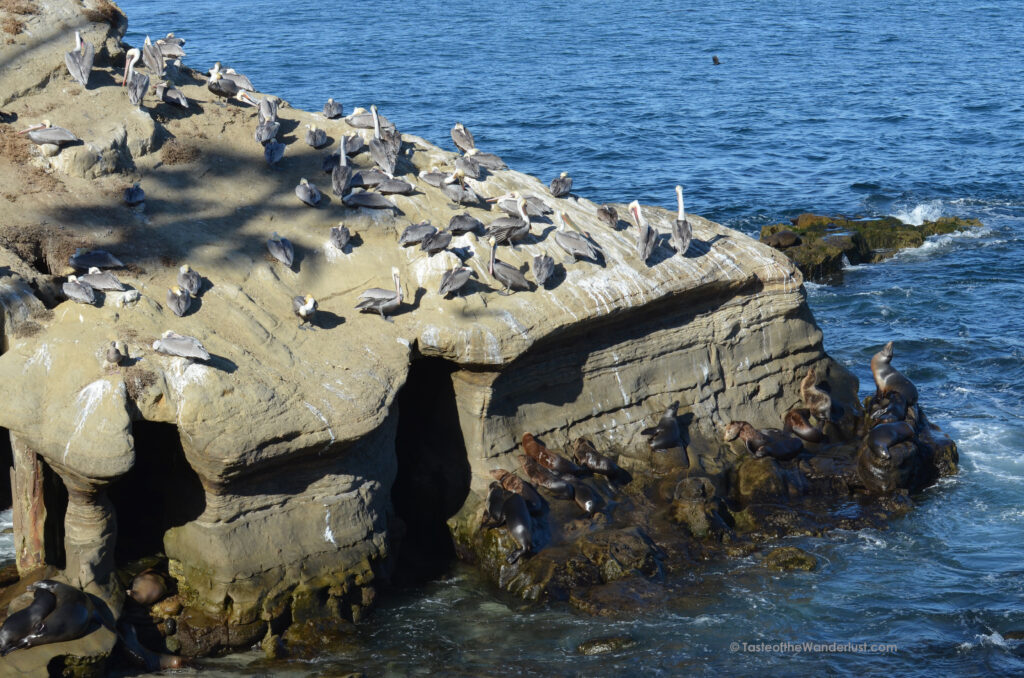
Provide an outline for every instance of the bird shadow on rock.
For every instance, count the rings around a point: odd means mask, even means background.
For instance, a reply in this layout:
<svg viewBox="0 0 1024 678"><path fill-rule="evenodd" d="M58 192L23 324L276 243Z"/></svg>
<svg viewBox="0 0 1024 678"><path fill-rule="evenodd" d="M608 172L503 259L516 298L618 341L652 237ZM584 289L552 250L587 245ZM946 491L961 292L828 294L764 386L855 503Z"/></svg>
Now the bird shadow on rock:
<svg viewBox="0 0 1024 678"><path fill-rule="evenodd" d="M0 111L0 123L9 124L16 122L18 119L17 113L9 112L4 112Z"/></svg>
<svg viewBox="0 0 1024 678"><path fill-rule="evenodd" d="M235 362L226 357L210 353L211 358L205 362L209 366L229 374L232 374L237 371L238 367Z"/></svg>
<svg viewBox="0 0 1024 678"><path fill-rule="evenodd" d="M548 237L555 229L554 225L549 221L550 226L544 228L539 235L532 232L528 234L528 240L528 244L537 244L546 240Z"/></svg>
<svg viewBox="0 0 1024 678"><path fill-rule="evenodd" d="M624 231L629 229L630 224L626 221L622 219L618 219L613 227L613 231Z"/></svg>
<svg viewBox="0 0 1024 678"><path fill-rule="evenodd" d="M185 109L163 102L150 109L157 121L162 123L171 120L177 120L186 119L198 115L202 115L205 111L198 101L189 98L189 108Z"/></svg>
<svg viewBox="0 0 1024 678"><path fill-rule="evenodd" d="M547 290L551 290L556 288L564 282L567 276L567 271L565 265L562 263L556 263L553 268L552 272L543 285L539 285L539 287Z"/></svg>
<svg viewBox="0 0 1024 678"><path fill-rule="evenodd" d="M648 267L653 267L671 258L675 255L675 250L669 244L670 236L666 233L661 233L658 237L651 255L647 260Z"/></svg>
<svg viewBox="0 0 1024 678"><path fill-rule="evenodd" d="M457 248L451 248L450 251L454 254L464 263L475 256L475 252L473 248L469 246L464 246Z"/></svg>
<svg viewBox="0 0 1024 678"><path fill-rule="evenodd" d="M113 71L102 70L94 68L90 73L89 78L89 86L85 89L92 90L107 86L115 86L120 87L121 83L115 79Z"/></svg>
<svg viewBox="0 0 1024 678"><path fill-rule="evenodd" d="M684 256L687 258L697 258L702 255L709 253L712 246L717 241L726 237L721 234L717 234L707 241L694 237L691 241L690 246Z"/></svg>
<svg viewBox="0 0 1024 678"><path fill-rule="evenodd" d="M345 318L330 311L319 309L318 310L311 324L318 328L328 330L336 328L345 322Z"/></svg>
<svg viewBox="0 0 1024 678"><path fill-rule="evenodd" d="M296 130L299 124L298 120L291 120L279 117L278 121L280 125L278 136L281 141L287 144L297 140L296 136L290 136L286 141L285 136L290 134Z"/></svg>

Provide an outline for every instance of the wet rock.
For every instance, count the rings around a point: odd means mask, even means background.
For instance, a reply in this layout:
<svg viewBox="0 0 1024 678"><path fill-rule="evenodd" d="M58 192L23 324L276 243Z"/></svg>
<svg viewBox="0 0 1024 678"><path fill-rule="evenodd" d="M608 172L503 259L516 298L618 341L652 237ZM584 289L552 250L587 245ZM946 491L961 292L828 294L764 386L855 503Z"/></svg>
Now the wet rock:
<svg viewBox="0 0 1024 678"><path fill-rule="evenodd" d="M588 656L611 653L634 647L638 644L636 640L629 636L607 636L603 637L593 638L582 642L577 646L576 651L580 654Z"/></svg>
<svg viewBox="0 0 1024 678"><path fill-rule="evenodd" d="M797 547L777 547L766 553L762 562L764 566L772 569L784 571L796 570L813 571L817 566L817 558Z"/></svg>

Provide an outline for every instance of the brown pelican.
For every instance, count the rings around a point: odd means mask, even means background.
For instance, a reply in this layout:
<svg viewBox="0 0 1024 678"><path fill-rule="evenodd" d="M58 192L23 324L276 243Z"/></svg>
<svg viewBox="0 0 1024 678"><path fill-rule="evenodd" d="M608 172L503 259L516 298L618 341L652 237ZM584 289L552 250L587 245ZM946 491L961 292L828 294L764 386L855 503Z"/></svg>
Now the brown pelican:
<svg viewBox="0 0 1024 678"><path fill-rule="evenodd" d="M271 141L276 140L278 134L280 129L280 123L276 120L267 120L259 123L254 133L254 139L260 144L265 145Z"/></svg>
<svg viewBox="0 0 1024 678"><path fill-rule="evenodd" d="M260 98L257 103L258 109L258 122L261 123L274 121L278 121L278 101L276 97L268 96Z"/></svg>
<svg viewBox="0 0 1024 678"><path fill-rule="evenodd" d="M150 77L134 70L135 63L140 59L140 51L136 48L132 48L127 53L126 58L126 62L122 86L127 88L130 102L133 106L140 107L144 96L149 87Z"/></svg>
<svg viewBox="0 0 1024 678"><path fill-rule="evenodd" d="M679 402L675 400L664 412L656 426L642 430L642 435L648 437L651 448L655 450L662 450L683 445L678 424L676 419Z"/></svg>
<svg viewBox="0 0 1024 678"><path fill-rule="evenodd" d="M305 136L305 142L310 146L314 148L319 148L327 144L327 138L326 131L318 127L314 124L308 124Z"/></svg>
<svg viewBox="0 0 1024 678"><path fill-rule="evenodd" d="M407 182L398 179L388 178L376 185L376 189L379 193L387 195L395 194L402 195L411 195L415 190L413 185Z"/></svg>
<svg viewBox="0 0 1024 678"><path fill-rule="evenodd" d="M164 62L162 53L159 47L153 44L147 34L142 50L142 58L143 62L151 74L158 78L164 78Z"/></svg>
<svg viewBox="0 0 1024 678"><path fill-rule="evenodd" d="M81 303L88 304L94 304L96 300L94 290L89 284L81 281L72 274L62 286L62 290L68 299Z"/></svg>
<svg viewBox="0 0 1024 678"><path fill-rule="evenodd" d="M168 290L167 297L167 303L169 307L177 316L182 317L187 313L191 304L191 297L188 292L183 290L177 286L173 286Z"/></svg>
<svg viewBox="0 0 1024 678"><path fill-rule="evenodd" d="M73 79L79 82L83 87L87 87L94 59L94 48L91 43L83 42L79 31L75 31L75 49L65 54L65 63L69 72Z"/></svg>
<svg viewBox="0 0 1024 678"><path fill-rule="evenodd" d="M349 182L350 186L356 188L371 188L376 187L388 179L388 176L376 169L370 169L353 173Z"/></svg>
<svg viewBox="0 0 1024 678"><path fill-rule="evenodd" d="M145 191L140 187L139 182L134 182L131 186L125 189L124 194L124 202L129 206L136 206L142 204L145 200Z"/></svg>
<svg viewBox="0 0 1024 678"><path fill-rule="evenodd" d="M188 292L191 297L196 297L201 287L202 280L200 274L191 268L187 263L180 267L177 277L178 286L182 289Z"/></svg>
<svg viewBox="0 0 1024 678"><path fill-rule="evenodd" d="M634 200L629 205L629 209L635 220L639 229L637 240L638 255L645 263L653 251L657 236L657 231L650 226L643 215L638 201Z"/></svg>
<svg viewBox="0 0 1024 678"><path fill-rule="evenodd" d="M447 227L453 234L457 235L469 232L480 233L484 227L483 223L478 219L466 213L453 215Z"/></svg>
<svg viewBox="0 0 1024 678"><path fill-rule="evenodd" d="M329 242L340 251L345 249L344 248L349 244L351 236L350 230L345 226L339 222L339 225L331 228L330 233Z"/></svg>
<svg viewBox="0 0 1024 678"><path fill-rule="evenodd" d="M154 86L157 98L166 103L185 109L189 108L188 100L180 90L170 85L165 81L161 81Z"/></svg>
<svg viewBox="0 0 1024 678"><path fill-rule="evenodd" d="M475 275L471 269L463 265L459 265L454 268L447 271L443 274L439 292L442 296L449 297L462 289L468 281L470 277Z"/></svg>
<svg viewBox="0 0 1024 678"><path fill-rule="evenodd" d="M125 266L120 260L105 250L87 250L84 248L77 248L75 252L69 259L70 265L76 268L87 269L94 267L101 268L117 268Z"/></svg>
<svg viewBox="0 0 1024 678"><path fill-rule="evenodd" d="M364 108L358 107L350 115L345 118L346 122L352 127L364 129L371 129L375 127L374 120L374 116ZM380 127L384 128L395 129L394 124L389 121L385 116L378 114L377 120Z"/></svg>
<svg viewBox="0 0 1024 678"><path fill-rule="evenodd" d="M186 44L186 39L176 37L173 32L168 32L165 37L157 40L157 44L172 44L177 46L182 47Z"/></svg>
<svg viewBox="0 0 1024 678"><path fill-rule="evenodd" d="M75 135L65 128L53 126L48 119L41 122L17 133L20 134L28 134L29 140L38 145L51 144L61 147L80 140Z"/></svg>
<svg viewBox="0 0 1024 678"><path fill-rule="evenodd" d="M113 367L121 365L128 357L126 351L124 353L116 341L112 341L107 349L105 353L105 361L107 365Z"/></svg>
<svg viewBox="0 0 1024 678"><path fill-rule="evenodd" d="M486 230L485 234L494 238L497 244L508 242L512 243L520 240L530 233L531 224L529 216L526 211L526 200L520 196L517 201L517 206L519 210L519 217L512 216L500 217L491 223Z"/></svg>
<svg viewBox="0 0 1024 678"><path fill-rule="evenodd" d="M326 118L330 119L334 119L342 117L343 113L341 102L335 102L334 98L329 98L323 108L323 113Z"/></svg>
<svg viewBox="0 0 1024 678"><path fill-rule="evenodd" d="M283 157L285 149L285 145L282 143L275 140L271 140L264 145L264 155L267 163L272 166L278 163Z"/></svg>
<svg viewBox="0 0 1024 678"><path fill-rule="evenodd" d="M601 254L601 249L584 235L569 228L574 226L567 215L559 210L558 215L564 227L554 232L554 242L575 260L583 258L587 258L596 262Z"/></svg>
<svg viewBox="0 0 1024 678"><path fill-rule="evenodd" d="M468 203L477 203L480 199L478 195L474 192L472 188L465 186L465 173L457 168L453 174L445 179L441 189L447 197L454 202L461 205Z"/></svg>
<svg viewBox="0 0 1024 678"><path fill-rule="evenodd" d="M112 273L103 271L96 267L90 267L87 274L82 275L78 277L78 281L86 283L95 290L108 291L123 291L127 288Z"/></svg>
<svg viewBox="0 0 1024 678"><path fill-rule="evenodd" d="M309 183L307 179L302 178L299 185L296 186L295 191L296 196L304 203L309 206L314 207L321 201L321 194L315 184Z"/></svg>
<svg viewBox="0 0 1024 678"><path fill-rule="evenodd" d="M481 166L491 170L498 170L507 169L507 165L503 162L499 156L491 153L481 153L477 148L472 148L464 154L471 157Z"/></svg>
<svg viewBox="0 0 1024 678"><path fill-rule="evenodd" d="M294 249L292 243L287 239L282 237L275 231L267 242L267 247L271 255L290 269L294 259Z"/></svg>
<svg viewBox="0 0 1024 678"><path fill-rule="evenodd" d="M388 320L387 314L392 313L399 308L403 300L399 277L399 270L393 266L392 275L395 287L394 291L387 290L380 288L371 288L361 293L356 308L366 312L378 312L384 320Z"/></svg>
<svg viewBox="0 0 1024 678"><path fill-rule="evenodd" d="M418 176L426 183L437 188L441 188L448 177L448 174L434 167L429 170L420 171Z"/></svg>
<svg viewBox="0 0 1024 678"><path fill-rule="evenodd" d="M343 197L349 189L351 174L351 167L348 163L348 158L344 150L340 148L338 156L338 163L333 168L331 172L331 187L332 193L338 197Z"/></svg>
<svg viewBox="0 0 1024 678"><path fill-rule="evenodd" d="M175 38L173 33L168 33L166 37L155 40L156 47L160 50L161 56L172 59L185 57L186 54L183 48L185 40L180 38Z"/></svg>
<svg viewBox="0 0 1024 678"><path fill-rule="evenodd" d="M672 243L679 255L684 256L689 247L692 237L692 229L690 223L686 220L684 207L683 194L683 190L681 184L675 187L678 203L678 215L672 226Z"/></svg>
<svg viewBox="0 0 1024 678"><path fill-rule="evenodd" d="M235 81L227 79L221 72L215 71L210 76L207 86L209 90L216 95L228 99L234 97L245 88L239 87Z"/></svg>
<svg viewBox="0 0 1024 678"><path fill-rule="evenodd" d="M397 205L378 193L365 191L351 193L345 196L342 200L345 205L349 207L364 207L372 209L397 209Z"/></svg>
<svg viewBox="0 0 1024 678"><path fill-rule="evenodd" d="M251 80L244 75L237 73L234 68L222 69L219 60L210 72L211 77L215 74L220 74L226 80L233 82L238 89L245 89L254 92L256 88L252 84Z"/></svg>
<svg viewBox="0 0 1024 678"><path fill-rule="evenodd" d="M210 360L210 355L199 341L194 337L178 334L172 331L168 330L158 339L152 345L153 350L159 353L172 356L205 360Z"/></svg>
<svg viewBox="0 0 1024 678"><path fill-rule="evenodd" d="M426 235L421 242L421 250L426 251L430 257L446 249L451 242L452 238L452 233L446 230Z"/></svg>
<svg viewBox="0 0 1024 678"><path fill-rule="evenodd" d="M369 145L370 156L379 168L393 178L401 142L401 136L397 131L389 130L382 132L376 105L371 105L371 112L374 122L374 138L370 140Z"/></svg>
<svg viewBox="0 0 1024 678"><path fill-rule="evenodd" d="M543 286L553 273L554 269L554 259L545 253L534 257L533 262L533 270L534 276L539 286Z"/></svg>
<svg viewBox="0 0 1024 678"><path fill-rule="evenodd" d="M474 139L472 134L461 122L457 122L451 130L451 136L455 145L461 152L465 153L474 148L475 144Z"/></svg>
<svg viewBox="0 0 1024 678"><path fill-rule="evenodd" d="M572 178L568 176L568 172L562 172L559 177L557 177L550 182L549 186L549 190L554 197L558 198L562 198L570 194L572 183Z"/></svg>
<svg viewBox="0 0 1024 678"><path fill-rule="evenodd" d="M491 248L489 264L489 271L492 277L504 285L504 289L499 293L507 295L511 289L529 290L530 286L524 274L518 269L500 260L496 260L495 256L497 247L497 242L493 236L489 238L489 243Z"/></svg>
<svg viewBox="0 0 1024 678"><path fill-rule="evenodd" d="M455 164L455 169L460 170L467 176L475 180L479 180L481 168L479 163L470 156L463 156L456 159Z"/></svg>
<svg viewBox="0 0 1024 678"><path fill-rule="evenodd" d="M401 247L406 247L422 243L426 237L437 233L437 229L427 221L424 221L419 223L410 225L406 227L400 236L398 243Z"/></svg>
<svg viewBox="0 0 1024 678"><path fill-rule="evenodd" d="M599 219L614 229L617 225L618 221L618 217L616 209L613 206L605 204L597 208L597 214Z"/></svg>
<svg viewBox="0 0 1024 678"><path fill-rule="evenodd" d="M307 295L303 296L297 296L293 298L293 311L299 318L299 327L304 329L306 322L312 326L318 306L317 302L312 295Z"/></svg>
<svg viewBox="0 0 1024 678"><path fill-rule="evenodd" d="M489 198L487 202L496 202L499 209L513 216L518 216L519 210L517 201L520 196L518 192L514 191L495 198ZM533 217L538 217L553 213L553 210L544 201L536 196L531 195L525 197L527 201L527 214Z"/></svg>

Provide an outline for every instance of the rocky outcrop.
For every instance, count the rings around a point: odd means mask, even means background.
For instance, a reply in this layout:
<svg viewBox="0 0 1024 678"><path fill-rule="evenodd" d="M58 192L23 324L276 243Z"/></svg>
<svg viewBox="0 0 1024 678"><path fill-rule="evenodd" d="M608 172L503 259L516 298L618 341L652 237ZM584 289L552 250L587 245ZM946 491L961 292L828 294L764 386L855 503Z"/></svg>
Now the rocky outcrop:
<svg viewBox="0 0 1024 678"><path fill-rule="evenodd" d="M807 280L822 281L838 281L841 277L843 267L848 264L875 263L891 257L903 249L920 247L928 236L942 235L981 226L977 219L964 219L956 217L944 217L918 225L906 224L896 217L864 218L832 217L802 213L792 224L779 224L764 226L761 230L761 242L780 250L795 263Z"/></svg>
<svg viewBox="0 0 1024 678"><path fill-rule="evenodd" d="M416 187L410 196L392 196L395 210L350 209L330 194L313 210L296 200L294 189L303 177L318 181L322 159L345 133L369 137L370 131L281 105L285 158L271 169L254 139L255 109L215 98L195 72L177 68L177 85L191 101L187 112L147 98L139 111L115 85L117 63L100 62L84 91L62 71L63 46L72 44L70 23L25 65L24 84L3 106L25 126L46 115L84 141L46 158L4 124L0 173L9 207L0 232L5 347L0 360L0 383L20 396L0 411L0 421L23 451L14 474L36 489L40 474L54 475L67 501L25 502L19 512L26 562L64 560L64 577L121 610L124 597L114 571L134 556L162 554L176 586L173 605L154 614L167 650L210 655L263 640L272 649L329 618L357 621L374 600L378 583L391 569L395 548L425 534L424 516L448 517L457 549L523 598L569 597L578 608L601 614L638 584L700 556L705 543L726 543L744 525L756 525L748 506L807 486L800 473L757 460L721 442L721 426L733 419L774 422L799 401L798 380L812 366L837 402L857 411L857 380L825 354L797 269L781 254L729 228L692 215L693 244L685 257L660 242L648 265L637 258L633 228L608 228L585 197L554 199L537 179L512 170L495 170L467 183L485 199L518 190L565 212L604 249L601 263L560 261L548 286L504 296L487 271L488 247L479 233L454 236L451 248L434 256L396 244L404 227L425 219L441 227L463 210L487 224L501 214L490 201L459 208L416 171L453 165L457 155L405 134L396 173ZM573 505L552 502L550 534L540 536L538 553L510 568L505 560L515 543L504 529L479 530L481 503L493 468L515 468L518 442L527 429L555 448L586 435L641 479L624 490L596 483L593 490L618 505L612 518L581 519ZM105 248L127 264L115 273L131 288L84 306L61 298L59 288L76 247ZM390 321L354 310L362 289L389 286L392 267L399 270L404 303ZM499 251L503 261L520 268L542 253L557 255L551 217L538 217L523 245ZM685 447L653 454L641 433L676 399ZM163 302L180 265L187 262L205 278L192 310L178 318ZM157 354L151 344L167 330L199 338L212 357L199 362ZM467 292L448 300L436 293L443 273L461 261L476 273ZM295 243L295 264L288 269L267 256L266 239L275 231ZM306 293L320 301L313 328L301 328L290 303ZM86 32L117 62L122 24ZM294 135L314 122L329 133L329 150L312 150ZM358 236L344 253L327 243L329 228L342 221ZM144 210L120 203L129 180L140 180L147 196ZM645 206L651 225L666 234L675 215ZM115 340L128 348L121 366L106 365L105 350ZM46 512L62 516L63 539L45 530ZM363 153L353 160L362 169L373 164Z"/></svg>

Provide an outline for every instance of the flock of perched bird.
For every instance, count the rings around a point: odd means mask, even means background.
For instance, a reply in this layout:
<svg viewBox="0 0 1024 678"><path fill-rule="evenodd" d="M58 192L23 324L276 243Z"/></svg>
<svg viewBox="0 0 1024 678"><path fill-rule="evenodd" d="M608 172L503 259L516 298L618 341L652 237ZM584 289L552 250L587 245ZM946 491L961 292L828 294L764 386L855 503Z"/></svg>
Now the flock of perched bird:
<svg viewBox="0 0 1024 678"><path fill-rule="evenodd" d="M468 232L483 233L490 245L489 274L502 285L501 294L531 289L526 272L495 257L499 245L515 245L531 233L531 219L551 214L554 210L540 198L512 192L495 198L481 198L465 179L482 180L485 173L508 168L499 156L477 150L472 133L460 122L450 130L453 143L462 153L449 171L436 168L418 173L423 182L439 189L457 206L496 204L506 214L486 225L468 213L456 214L442 231L426 221L408 226L399 239L400 246L418 245L430 256L449 248L453 236ZM324 156L321 169L331 177L331 191L349 208L399 209L387 196L412 194L416 187L396 174L402 153L402 136L373 104L368 111L359 107L344 119L353 128L374 130L368 143L358 134L340 135L337 151ZM165 79L168 61L183 58L185 40L170 33L154 42L147 35L143 47L127 50L122 83L133 106L140 106L150 87L151 76L159 81L151 88L162 103L188 109L188 98ZM248 77L218 63L208 72L207 89L219 97L250 105L258 109L254 139L263 146L265 161L272 166L282 161L286 147L278 138L281 127L278 117L279 100L272 96L258 96ZM573 261L588 260L599 264L603 254L600 246L559 210L553 240ZM396 289L371 288L360 295L357 309L379 313L385 319L402 305L403 298L397 269L391 270ZM199 275L185 265L167 295L167 306L178 316L186 314L199 291ZM78 139L73 133L46 120L23 131L50 156ZM84 303L96 303L90 289L124 289L97 285L120 285L109 271L101 282L96 271L69 278L63 289L69 298ZM64 55L68 71L75 80L87 87L95 50L75 32L75 48ZM637 228L637 256L646 263L655 248L659 233L646 220L636 200L628 208ZM686 218L681 185L676 187L679 214L672 225L671 244L681 256L689 247L692 231ZM462 263L445 272L438 292L447 298L460 292L474 273ZM290 268L295 260L291 242L274 232L266 244L272 257ZM293 310L302 327L314 323L318 302L310 295L293 297ZM555 260L546 253L533 257L533 277L543 287L555 271ZM303 177L294 192L302 203L315 207L323 198L317 185ZM571 199L572 179L565 171L549 183L550 195L557 199ZM351 233L343 223L331 229L328 243L340 251L350 245ZM305 133L306 144L322 149L329 141L325 130L311 123ZM143 204L146 194L137 183L125 191L124 202L134 207ZM619 216L610 204L597 209L598 218L615 229ZM322 108L325 119L342 118L342 105L331 97ZM349 158L367 151L374 167L357 168ZM181 342L172 337L156 342L165 350L178 350ZM195 358L207 354L197 341L185 349ZM134 69L140 58L149 74Z"/></svg>

